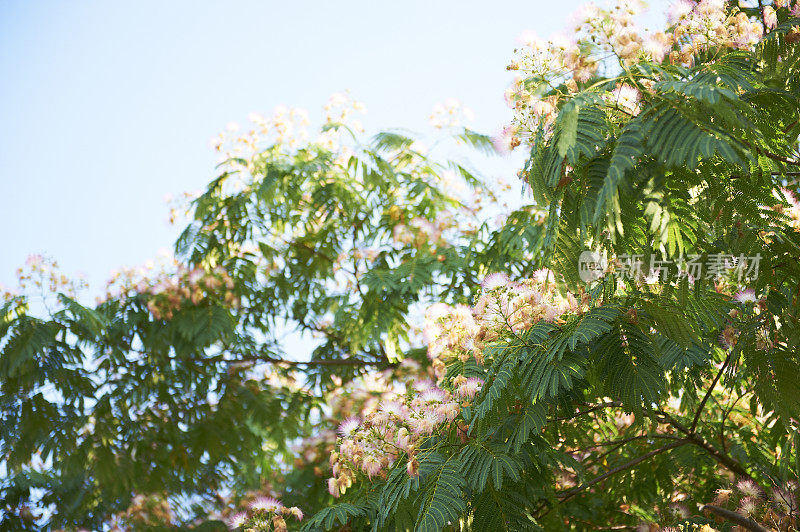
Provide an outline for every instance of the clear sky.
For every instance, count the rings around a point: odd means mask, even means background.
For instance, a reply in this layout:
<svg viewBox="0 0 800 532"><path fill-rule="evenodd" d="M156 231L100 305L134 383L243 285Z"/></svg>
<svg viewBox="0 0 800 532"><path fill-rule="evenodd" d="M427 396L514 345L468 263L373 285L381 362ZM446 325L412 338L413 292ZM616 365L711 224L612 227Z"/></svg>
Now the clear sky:
<svg viewBox="0 0 800 532"><path fill-rule="evenodd" d="M165 195L201 189L214 175L215 156L208 141L231 121L245 122L250 111L268 112L279 103L308 108L313 118L331 93L348 90L370 110L363 121L369 131L394 127L424 130L434 104L455 96L476 113L474 128L492 134L511 118L501 96L511 77L505 70L520 32L530 29L545 37L563 29L580 2L434 0L397 2L341 0L337 2L216 0L142 0L137 2L0 0L0 210L3 222L0 252L0 284L14 286L14 271L30 253L44 253L58 260L66 274L84 273L97 293L113 268L139 265L173 243L179 229L168 225ZM664 12L664 0L651 2L655 13ZM510 164L500 164L493 171L510 172Z"/></svg>

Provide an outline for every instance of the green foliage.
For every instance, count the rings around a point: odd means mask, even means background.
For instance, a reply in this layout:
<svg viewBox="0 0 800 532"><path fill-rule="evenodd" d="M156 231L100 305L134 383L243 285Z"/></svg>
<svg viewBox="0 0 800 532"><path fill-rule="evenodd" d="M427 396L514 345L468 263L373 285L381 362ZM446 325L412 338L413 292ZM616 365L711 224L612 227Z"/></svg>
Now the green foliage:
<svg viewBox="0 0 800 532"><path fill-rule="evenodd" d="M326 530L344 526L354 518L363 515L363 509L348 503L340 503L325 508L318 512L307 522L303 526L303 531Z"/></svg>
<svg viewBox="0 0 800 532"><path fill-rule="evenodd" d="M228 511L257 491L278 490L310 515L303 530L577 530L683 520L668 513L675 500L709 503L735 480L750 479L764 489L786 485L800 475L798 425L800 414L800 232L794 227L780 189L797 188L800 80L800 45L792 21L783 20L754 50L720 50L696 57L691 67L646 63L624 64L620 76L592 79L569 92L537 85L537 94L563 96L552 121L533 130L524 171L534 203L514 210L498 228L483 220L442 182L446 171L468 187L483 186L466 164L438 162L421 154L409 135L392 131L338 150L316 143L293 148L278 143L224 163L221 173L193 203L192 220L175 244L184 268L171 277L133 282L92 308L60 293L40 317L21 296L0 306L0 529L103 527L130 507L135 495L160 493L178 510L166 528L217 522L213 511ZM430 302L472 303L481 277L496 270L525 278L542 266L554 269L556 289L575 298L577 311L490 339L481 353L483 361L451 359L440 384L449 387L456 374L485 382L473 400L461 400L459 416L412 449L401 448L379 476L356 471L341 500L334 501L323 485L331 467L333 408L356 415L375 391L348 392L348 386L370 372L405 380L403 359L442 374L442 367L429 365L412 318ZM578 258L587 248L611 259L609 274L623 265L613 258L640 254L645 275L656 258L762 257L757 279L699 275L658 283L607 277L586 283L577 275ZM636 108L624 108L607 97L620 82L639 92ZM456 141L488 153L491 139L464 129ZM285 331L295 332L311 357L300 361ZM312 453L296 453L292 445L318 437L323 443ZM755 301L735 301L732 293L745 286L753 288ZM683 524L708 522L696 504ZM327 124L326 133L352 133L342 124ZM418 459L418 475L405 468L411 455ZM25 513L31 506L48 511L35 518ZM411 399L413 382L402 382Z"/></svg>
<svg viewBox="0 0 800 532"><path fill-rule="evenodd" d="M440 530L450 523L455 521L466 508L466 502L462 494L465 483L461 461L453 458L445 460L428 478L427 486L422 498L415 528L416 532L428 532Z"/></svg>
<svg viewBox="0 0 800 532"><path fill-rule="evenodd" d="M727 50L696 56L693 67L640 63L627 66L618 78L593 79L565 98L561 86L538 96L560 96L554 119L531 131L531 152L523 172L535 204L511 213L508 223L488 237L489 264L518 276L530 275L537 266L554 268L559 289L589 296L589 309L558 324L539 322L526 331L510 331L483 349L484 365L471 366L454 360L443 383L459 374L483 378L483 389L460 415L469 428L436 435L427 442L465 481L445 483L442 511L426 520L437 530L591 529L612 524L633 527L642 522L681 523L668 509L675 497L711 503L716 490L731 485L718 471L768 487L794 478L800 373L798 232L781 217L780 190L798 174L798 80L792 66L798 63L796 31L787 22L751 51ZM693 259L705 263L716 256L762 257L758 276L749 279L701 274L679 279L674 264L668 275L676 282L644 283L642 279L619 282L610 276L587 285L577 275L578 257L587 248L606 256L640 255L645 276L653 258ZM418 495L405 494L423 514L433 505L439 484L423 474ZM625 109L605 96L620 82L639 92L636 108ZM738 302L731 296L744 285L754 288L757 302ZM528 252L533 261L519 269L504 262ZM688 523L708 523L697 507L688 507ZM400 507L393 506L382 514L386 523Z"/></svg>

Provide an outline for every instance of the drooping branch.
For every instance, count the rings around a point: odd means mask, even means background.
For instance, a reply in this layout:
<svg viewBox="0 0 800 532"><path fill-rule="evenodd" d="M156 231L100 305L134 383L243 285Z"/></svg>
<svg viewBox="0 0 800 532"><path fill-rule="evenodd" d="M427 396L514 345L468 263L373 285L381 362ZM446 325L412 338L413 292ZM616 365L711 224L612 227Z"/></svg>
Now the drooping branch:
<svg viewBox="0 0 800 532"><path fill-rule="evenodd" d="M555 421L563 421L570 420L583 415L588 414L593 412L604 408L608 408L621 407L622 403L619 401L612 401L593 405L585 405L587 406L591 406L587 409L582 411L577 412L573 415L558 417L553 420Z"/></svg>
<svg viewBox="0 0 800 532"><path fill-rule="evenodd" d="M586 482L559 495L558 496L561 501L565 501L579 493L619 472L632 468L652 457L672 449L691 443L689 439L681 439L654 450L618 466Z"/></svg>
<svg viewBox="0 0 800 532"><path fill-rule="evenodd" d="M388 365L383 361L371 361L356 359L340 359L320 360L298 361L284 359L266 356L250 355L224 361L231 363L248 362L264 362L278 364L284 364L292 366L360 366L364 367L369 366L381 366Z"/></svg>
<svg viewBox="0 0 800 532"><path fill-rule="evenodd" d="M755 521L730 510L713 505L704 505L702 508L703 511L708 511L748 530L755 532L770 532Z"/></svg>
<svg viewBox="0 0 800 532"><path fill-rule="evenodd" d="M741 139L739 139L745 146L770 159L787 164L792 165L800 165L800 161L794 159L790 159L784 156L777 154L771 152L763 148L754 146L750 143Z"/></svg>
<svg viewBox="0 0 800 532"><path fill-rule="evenodd" d="M582 448L572 450L568 452L584 452L602 447L621 445L634 441L646 439L663 439L678 440L680 438L666 434L641 434L639 435L633 436L620 439L607 441L593 444Z"/></svg>
<svg viewBox="0 0 800 532"><path fill-rule="evenodd" d="M224 351L218 355L201 358L206 362L223 362L231 364L242 363L255 363L260 362L276 364L284 364L290 366L303 366L307 367L322 366L350 366L367 367L374 366L381 367L396 366L387 360L364 360L356 358L324 359L313 359L305 361L284 359L279 357L268 354L250 353L241 353L226 345ZM225 358L226 353L234 356L232 358Z"/></svg>
<svg viewBox="0 0 800 532"><path fill-rule="evenodd" d="M706 403L713 392L722 375L727 368L731 361L733 356L733 351L731 351L726 358L722 366L716 375L699 405L696 412L689 430L694 433Z"/></svg>
<svg viewBox="0 0 800 532"><path fill-rule="evenodd" d="M685 435L687 440L691 443L706 450L714 459L731 471L739 475L747 478L757 483L757 482L743 466L738 462L725 453L715 447L699 434L695 431L691 430L667 413L662 411L657 411L655 414L655 419L660 422L667 423Z"/></svg>

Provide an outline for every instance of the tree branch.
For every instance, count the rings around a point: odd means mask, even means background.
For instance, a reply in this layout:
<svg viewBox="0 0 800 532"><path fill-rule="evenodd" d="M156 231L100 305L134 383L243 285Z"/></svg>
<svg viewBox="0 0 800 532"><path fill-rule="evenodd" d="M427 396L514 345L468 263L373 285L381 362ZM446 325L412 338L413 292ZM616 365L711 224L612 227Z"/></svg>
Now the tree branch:
<svg viewBox="0 0 800 532"><path fill-rule="evenodd" d="M719 463L723 465L731 471L739 475L747 478L758 484L757 482L743 466L725 453L721 452L696 432L689 429L667 413L659 410L656 414L662 418L663 422L672 426L685 435L687 439L693 444L702 448L714 457Z"/></svg>
<svg viewBox="0 0 800 532"><path fill-rule="evenodd" d="M722 366L712 382L698 407L689 430L694 433L705 405L711 395L721 376L724 372L732 359L733 351L731 351L726 358Z"/></svg>
<svg viewBox="0 0 800 532"><path fill-rule="evenodd" d="M750 143L746 141L739 139L740 142L752 150L756 151L756 152L765 156L770 159L792 165L796 165L800 164L800 161L788 158L768 151L762 148L754 146Z"/></svg>
<svg viewBox="0 0 800 532"><path fill-rule="evenodd" d="M629 469L650 458L657 455L672 449L691 443L689 439L681 439L676 441L642 455L630 461L620 465L595 478L567 491L562 494L558 495L562 502L567 500L575 495L617 473Z"/></svg>
<svg viewBox="0 0 800 532"><path fill-rule="evenodd" d="M263 362L279 364L285 364L293 366L375 366L388 365L383 361L368 361L356 359L342 359L320 360L298 361L277 358L264 355L250 355L224 361L229 363L250 362Z"/></svg>
<svg viewBox="0 0 800 532"><path fill-rule="evenodd" d="M700 510L708 511L717 515L748 530L756 532L770 532L755 521L745 517L735 512L713 505L704 505Z"/></svg>
<svg viewBox="0 0 800 532"><path fill-rule="evenodd" d="M601 447L620 445L634 441L645 439L664 439L679 440L680 438L666 434L643 434L629 437L616 440L612 440L598 443L582 448L566 451L572 453L584 452Z"/></svg>
<svg viewBox="0 0 800 532"><path fill-rule="evenodd" d="M586 414L605 408L617 407L621 407L622 403L618 401L614 401L610 402L602 403L596 405L592 405L589 409L581 411L569 416L557 417L552 421L561 421L570 420L580 416Z"/></svg>

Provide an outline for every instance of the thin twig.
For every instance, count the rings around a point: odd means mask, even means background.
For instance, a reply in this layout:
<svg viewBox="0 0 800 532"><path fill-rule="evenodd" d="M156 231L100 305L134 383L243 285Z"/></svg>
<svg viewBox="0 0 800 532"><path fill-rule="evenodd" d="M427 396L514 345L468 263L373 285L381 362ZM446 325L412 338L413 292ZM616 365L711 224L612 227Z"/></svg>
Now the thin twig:
<svg viewBox="0 0 800 532"><path fill-rule="evenodd" d="M224 361L229 363L248 362L263 362L279 364L286 364L292 366L367 366L384 365L385 361L367 361L355 359L310 360L308 361L297 361L271 357L265 356L252 355Z"/></svg>
<svg viewBox="0 0 800 532"><path fill-rule="evenodd" d="M726 358L722 366L709 387L699 406L698 407L689 430L694 433L705 405L722 375L731 361L733 355L733 351L731 351Z"/></svg>
<svg viewBox="0 0 800 532"><path fill-rule="evenodd" d="M586 414L605 408L617 407L621 407L622 403L618 401L614 401L612 402L608 402L595 405L588 409L583 411L580 411L572 415L568 416L554 418L553 422L554 421L561 421L570 420L580 416Z"/></svg>
<svg viewBox="0 0 800 532"><path fill-rule="evenodd" d="M721 464L731 471L739 475L747 478L758 484L749 472L738 462L725 453L721 452L698 433L690 430L666 412L657 410L656 414L662 418L664 422L674 427L685 435L690 442L704 449Z"/></svg>
<svg viewBox="0 0 800 532"><path fill-rule="evenodd" d="M564 502L575 495L617 473L629 469L650 458L657 455L672 449L678 447L691 443L687 437L686 439L681 439L649 452L621 465L614 468L599 476L558 496Z"/></svg>
<svg viewBox="0 0 800 532"><path fill-rule="evenodd" d="M597 443L596 444L581 448L567 451L567 452L574 453L585 452L589 450L599 448L597 447L613 446L619 444L624 444L633 441L644 439L663 439L678 440L678 437L665 434L643 434L635 436L620 439Z"/></svg>
<svg viewBox="0 0 800 532"><path fill-rule="evenodd" d="M702 508L703 511L708 511L731 522L754 532L770 532L755 521L730 510L725 509L714 505L704 505Z"/></svg>

